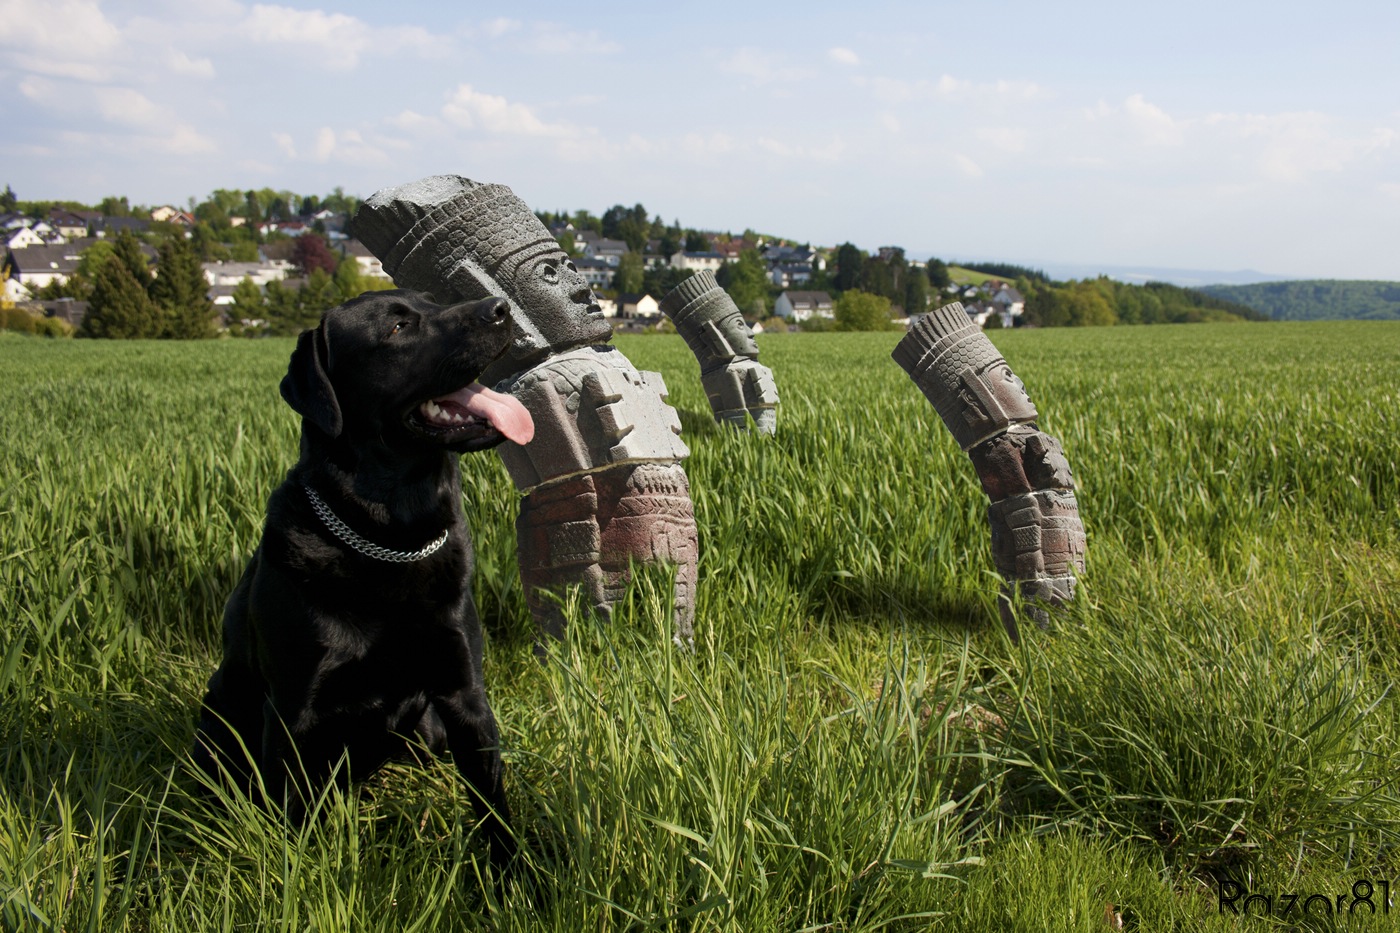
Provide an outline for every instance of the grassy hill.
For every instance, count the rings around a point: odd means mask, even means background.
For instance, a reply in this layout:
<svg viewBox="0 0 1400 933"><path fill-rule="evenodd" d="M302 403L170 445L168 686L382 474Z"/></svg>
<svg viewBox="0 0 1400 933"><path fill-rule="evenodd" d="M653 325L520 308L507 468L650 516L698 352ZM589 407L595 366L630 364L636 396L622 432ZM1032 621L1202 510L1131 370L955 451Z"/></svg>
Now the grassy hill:
<svg viewBox="0 0 1400 933"><path fill-rule="evenodd" d="M1294 321L1352 319L1377 320L1400 320L1400 282L1332 280L1299 280L1245 285L1214 285L1199 287L1198 291L1245 305L1268 315L1273 319Z"/></svg>
<svg viewBox="0 0 1400 933"><path fill-rule="evenodd" d="M694 651L673 650L663 584L645 574L608 625L570 608L569 638L541 665L515 567L515 493L494 453L463 456L463 495L477 547L476 595L486 629L486 678L501 729L508 793L526 856L509 891L483 884L484 856L466 788L449 764L390 767L358 793L329 792L316 819L297 827L236 799L220 809L198 794L188 756L200 693L218 660L220 608L259 537L266 498L297 455L297 419L277 395L293 341L123 342L4 338L8 403L0 411L0 926L0 930L580 930L1099 931L1229 931L1277 928L1220 910L1221 878L1267 894L1351 899L1361 881L1393 884L1400 836L1400 654L1395 650L1400 616L1400 410L1373 390L1400 369L1400 323L1347 322L1276 327L1129 327L1000 331L994 337L1072 462L1090 542L1080 596L1045 633L1027 624L1022 645L1009 644L998 621L984 497L970 462L889 354L899 334L790 334L758 338L784 397L775 438L716 428L691 351L674 335L617 340L638 367L663 373L682 422L702 550ZM1357 929L1384 929L1389 921L1366 913Z"/></svg>

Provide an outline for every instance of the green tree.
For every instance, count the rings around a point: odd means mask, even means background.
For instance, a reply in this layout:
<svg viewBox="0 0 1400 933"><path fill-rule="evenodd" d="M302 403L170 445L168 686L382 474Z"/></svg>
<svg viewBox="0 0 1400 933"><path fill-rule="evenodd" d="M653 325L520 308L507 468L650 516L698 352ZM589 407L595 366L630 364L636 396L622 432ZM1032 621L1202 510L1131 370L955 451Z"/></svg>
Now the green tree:
<svg viewBox="0 0 1400 933"><path fill-rule="evenodd" d="M0 212L8 213L13 212L17 209L18 199L11 186L7 184L4 192L0 197Z"/></svg>
<svg viewBox="0 0 1400 933"><path fill-rule="evenodd" d="M872 331L889 330L894 326L890 316L891 303L888 298L856 290L851 290L844 293L837 299L835 307L835 329L845 331Z"/></svg>
<svg viewBox="0 0 1400 933"><path fill-rule="evenodd" d="M133 212L126 196L107 196L99 203L98 210L106 217L126 217L133 216Z"/></svg>
<svg viewBox="0 0 1400 933"><path fill-rule="evenodd" d="M908 271L903 299L904 310L906 315L923 313L928 309L930 288L929 280L923 268Z"/></svg>
<svg viewBox="0 0 1400 933"><path fill-rule="evenodd" d="M128 230L121 230L114 243L114 255L120 261L130 274L133 280L139 284L143 291L149 291L152 277L147 259L136 236Z"/></svg>
<svg viewBox="0 0 1400 933"><path fill-rule="evenodd" d="M161 319L144 286L139 282L119 254L111 255L98 271L89 300L89 308L79 335L88 337L118 339L150 338L159 335Z"/></svg>
<svg viewBox="0 0 1400 933"><path fill-rule="evenodd" d="M852 244L848 242L840 245L837 250L836 257L836 271L832 278L833 287L838 291L845 291L855 288L859 280L866 257L865 253Z"/></svg>
<svg viewBox="0 0 1400 933"><path fill-rule="evenodd" d="M260 317L265 306L265 302L260 287L253 281L251 277L245 276L235 287L232 297L238 317L252 319Z"/></svg>
<svg viewBox="0 0 1400 933"><path fill-rule="evenodd" d="M737 261L723 265L716 277L720 285L724 287L736 304L748 315L758 308L765 312L758 317L764 317L771 310L770 289L766 265L756 249L742 250Z"/></svg>
<svg viewBox="0 0 1400 933"><path fill-rule="evenodd" d="M946 263L936 257L931 257L926 264L926 273L931 287L941 290L951 284L951 278Z"/></svg>
<svg viewBox="0 0 1400 933"><path fill-rule="evenodd" d="M157 274L151 283L149 295L160 311L163 321L162 336L178 339L201 339L213 336L212 318L213 306L208 297L208 286L199 257L192 242L180 235L165 241L159 248Z"/></svg>
<svg viewBox="0 0 1400 933"><path fill-rule="evenodd" d="M335 295L337 303L343 302L369 291L380 291L395 288L391 280L361 274L359 262L353 256L345 256L337 266L334 278Z"/></svg>
<svg viewBox="0 0 1400 933"><path fill-rule="evenodd" d="M622 255L613 281L614 287L618 292L627 293L641 293L644 287L645 275L645 263L640 252L633 251Z"/></svg>
<svg viewBox="0 0 1400 933"><path fill-rule="evenodd" d="M698 231L691 230L687 230L685 234L685 239L684 248L686 252L706 252L711 250L711 245L709 239Z"/></svg>

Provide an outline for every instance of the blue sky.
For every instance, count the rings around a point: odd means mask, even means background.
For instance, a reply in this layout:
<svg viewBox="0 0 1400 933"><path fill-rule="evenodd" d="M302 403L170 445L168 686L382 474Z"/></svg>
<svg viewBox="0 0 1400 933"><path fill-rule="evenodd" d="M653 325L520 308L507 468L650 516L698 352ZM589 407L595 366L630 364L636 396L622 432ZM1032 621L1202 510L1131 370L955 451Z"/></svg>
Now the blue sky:
<svg viewBox="0 0 1400 933"><path fill-rule="evenodd" d="M128 197L139 204L182 203L218 188L269 187L322 195L338 185L360 196L428 174L453 173L508 185L537 208L601 210L622 202L700 228L767 231L819 244L903 245L912 257L979 258L1028 263L1256 270L1295 277L1400 278L1400 3L924 3L489 4L206 0L0 0L0 178L23 199Z"/></svg>

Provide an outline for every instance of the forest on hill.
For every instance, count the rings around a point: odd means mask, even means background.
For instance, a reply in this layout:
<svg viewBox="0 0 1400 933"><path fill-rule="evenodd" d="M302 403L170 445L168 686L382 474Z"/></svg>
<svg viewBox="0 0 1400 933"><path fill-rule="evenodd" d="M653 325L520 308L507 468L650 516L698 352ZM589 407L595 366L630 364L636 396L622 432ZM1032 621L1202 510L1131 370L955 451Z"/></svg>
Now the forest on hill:
<svg viewBox="0 0 1400 933"><path fill-rule="evenodd" d="M1400 320L1400 282L1376 281L1298 280L1244 285L1211 285L1198 290L1212 296L1245 305L1267 315L1272 319L1289 321L1355 319L1378 320Z"/></svg>

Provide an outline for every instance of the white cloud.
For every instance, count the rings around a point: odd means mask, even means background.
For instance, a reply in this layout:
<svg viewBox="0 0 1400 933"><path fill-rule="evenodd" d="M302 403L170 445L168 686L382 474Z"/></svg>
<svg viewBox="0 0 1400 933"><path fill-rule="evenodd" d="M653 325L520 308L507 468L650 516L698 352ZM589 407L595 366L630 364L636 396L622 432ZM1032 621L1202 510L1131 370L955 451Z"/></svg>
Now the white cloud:
<svg viewBox="0 0 1400 933"><path fill-rule="evenodd" d="M975 137L1000 151L1011 153L1019 153L1026 149L1028 134L1025 129L1009 127L980 127L975 132Z"/></svg>
<svg viewBox="0 0 1400 933"><path fill-rule="evenodd" d="M766 51L755 47L741 47L719 62L718 67L726 73L748 78L760 84L806 80L812 76L811 70L789 65L783 55Z"/></svg>
<svg viewBox="0 0 1400 933"><path fill-rule="evenodd" d="M404 132L419 134L438 132L442 130L442 121L435 117L423 115L412 110L405 110L385 120L388 124Z"/></svg>
<svg viewBox="0 0 1400 933"><path fill-rule="evenodd" d="M211 78L215 77L215 70L211 60L207 58L192 59L188 54L182 51L170 49L166 58L167 64L171 71L177 74L190 77Z"/></svg>
<svg viewBox="0 0 1400 933"><path fill-rule="evenodd" d="M291 159L297 158L297 150L293 139L290 134L281 132L274 132L272 136L277 145L279 150L286 156Z"/></svg>
<svg viewBox="0 0 1400 933"><path fill-rule="evenodd" d="M982 168L972 159L967 155L959 153L954 156L954 162L959 171L968 177L973 178L980 178L985 174Z"/></svg>
<svg viewBox="0 0 1400 933"><path fill-rule="evenodd" d="M808 145L798 144L764 137L757 140L757 146L760 151L786 159L822 162L837 162L841 160L845 151L844 141L838 137L827 143Z"/></svg>
<svg viewBox="0 0 1400 933"><path fill-rule="evenodd" d="M506 33L520 29L522 25L520 21L498 16L483 25L483 30L488 37L498 38Z"/></svg>
<svg viewBox="0 0 1400 933"><path fill-rule="evenodd" d="M1340 172L1358 161L1388 148L1400 138L1400 132L1391 127L1375 127L1358 135L1343 135L1337 131L1334 119L1319 112L1286 112L1272 115L1214 113L1205 118L1204 125L1238 141L1242 148L1255 148L1254 163L1266 177L1278 181L1295 182L1310 174L1321 172Z"/></svg>
<svg viewBox="0 0 1400 933"><path fill-rule="evenodd" d="M507 101L504 97L478 92L466 83L458 86L442 109L442 116L448 123L463 129L478 130L495 135L512 136L557 137L573 135L576 131L566 124L544 122L528 106Z"/></svg>
<svg viewBox="0 0 1400 933"><path fill-rule="evenodd" d="M0 45L24 71L87 81L103 81L110 73L110 60L123 46L121 33L104 15L97 3L90 0L0 0Z"/></svg>
<svg viewBox="0 0 1400 933"><path fill-rule="evenodd" d="M107 122L136 127L156 127L170 121L171 116L143 94L133 89L124 87L100 87L92 91L98 113Z"/></svg>
<svg viewBox="0 0 1400 933"><path fill-rule="evenodd" d="M885 103L932 102L968 103L983 106L1037 101L1051 96L1047 90L1035 82L1001 80L990 82L976 82L944 74L936 81L921 79L916 81L880 76L869 77L859 76L853 79L857 86L869 89L877 99Z"/></svg>
<svg viewBox="0 0 1400 933"><path fill-rule="evenodd" d="M378 54L391 54L407 50L423 54L439 54L447 49L448 40L420 27L374 27L353 16L316 10L301 10L277 5L255 4L238 26L239 33L256 43L294 45L303 53L314 52L323 66L331 70L350 70L358 65L361 54L372 48Z"/></svg>
<svg viewBox="0 0 1400 933"><path fill-rule="evenodd" d="M1382 194L1400 201L1400 183L1383 183L1378 186L1378 189Z"/></svg>
<svg viewBox="0 0 1400 933"><path fill-rule="evenodd" d="M336 147L336 139L334 131L328 127L322 127L318 131L313 150L313 159L318 162L325 163L329 160Z"/></svg>
<svg viewBox="0 0 1400 933"><path fill-rule="evenodd" d="M1123 108L1128 120L1145 143L1156 146L1180 146L1184 140L1184 127L1160 108L1146 101L1142 94L1134 94L1125 100Z"/></svg>
<svg viewBox="0 0 1400 933"><path fill-rule="evenodd" d="M852 49L841 47L834 47L829 50L827 54L829 59L839 64L853 66L860 65L860 57Z"/></svg>
<svg viewBox="0 0 1400 933"><path fill-rule="evenodd" d="M592 54L612 54L621 51L622 46L615 41L604 38L598 30L576 31L556 23L545 22L534 24L530 33L522 39L520 46L530 53L553 56L572 56Z"/></svg>
<svg viewBox="0 0 1400 933"><path fill-rule="evenodd" d="M893 114L886 112L879 115L879 120L882 126L889 132L895 134L901 133L902 125L898 118Z"/></svg>
<svg viewBox="0 0 1400 933"><path fill-rule="evenodd" d="M117 151L163 151L179 155L186 155L214 151L215 143L187 123L180 121L171 110L156 103L140 91L124 86L93 86L56 81L36 76L29 76L19 81L19 91L27 99L57 116L86 127L81 130L70 130L61 134L65 139L78 140L94 152ZM87 128L95 119L117 128L118 132L107 135Z"/></svg>

